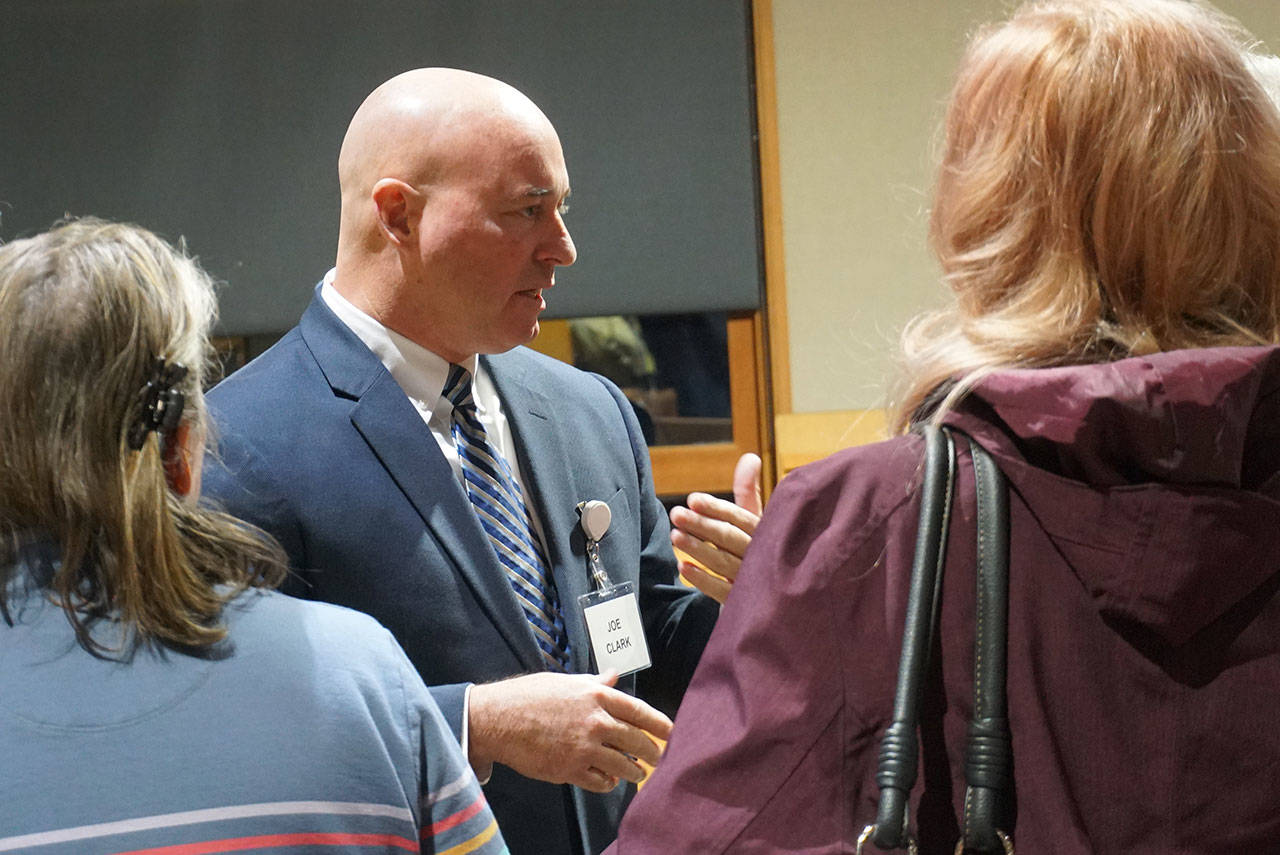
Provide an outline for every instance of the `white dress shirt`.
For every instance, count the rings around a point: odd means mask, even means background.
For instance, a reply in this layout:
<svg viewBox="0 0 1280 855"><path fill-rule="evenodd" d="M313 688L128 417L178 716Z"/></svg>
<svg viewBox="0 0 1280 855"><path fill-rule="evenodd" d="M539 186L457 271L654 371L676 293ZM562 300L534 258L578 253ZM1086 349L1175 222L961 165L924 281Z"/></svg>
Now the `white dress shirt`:
<svg viewBox="0 0 1280 855"><path fill-rule="evenodd" d="M324 279L321 295L327 305L338 317L380 360L405 393L432 433L460 484L464 484L460 461L452 431L452 403L441 396L450 366L448 361L387 327L349 302L332 285L334 270L329 270ZM462 364L473 376L473 394L478 416L485 429L488 439L508 461L526 501L540 537L541 529L537 511L532 505L511 430L496 389L476 355L472 355Z"/></svg>

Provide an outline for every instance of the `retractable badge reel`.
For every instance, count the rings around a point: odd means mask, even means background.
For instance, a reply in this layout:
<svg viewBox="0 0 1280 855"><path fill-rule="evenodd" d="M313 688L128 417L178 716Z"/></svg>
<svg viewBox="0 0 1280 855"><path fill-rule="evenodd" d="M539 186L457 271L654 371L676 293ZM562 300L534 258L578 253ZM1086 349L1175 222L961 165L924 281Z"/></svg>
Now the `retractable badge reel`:
<svg viewBox="0 0 1280 855"><path fill-rule="evenodd" d="M613 668L621 676L648 668L651 662L640 614L634 582L611 583L600 561L599 544L611 522L611 510L603 501L593 500L578 504L581 527L586 537L586 555L595 590L578 597L578 603L583 613L598 674Z"/></svg>

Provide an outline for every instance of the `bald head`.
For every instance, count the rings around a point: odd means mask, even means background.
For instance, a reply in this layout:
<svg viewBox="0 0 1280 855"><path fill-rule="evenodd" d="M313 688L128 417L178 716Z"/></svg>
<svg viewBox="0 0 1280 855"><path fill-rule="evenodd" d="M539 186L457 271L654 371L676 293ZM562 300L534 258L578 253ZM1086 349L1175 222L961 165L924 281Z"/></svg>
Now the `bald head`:
<svg viewBox="0 0 1280 855"><path fill-rule="evenodd" d="M479 136L507 132L510 127L552 129L549 121L534 103L509 84L476 73L450 68L423 68L402 73L380 85L363 102L351 120L339 155L339 178L345 207L347 197L367 198L377 180L386 177L398 178L416 186L432 182L454 167L466 162L471 143Z"/></svg>
<svg viewBox="0 0 1280 855"><path fill-rule="evenodd" d="M402 73L377 87L357 109L344 138L338 162L342 202L335 287L354 304L390 328L451 359L477 352L496 352L528 340L537 330L537 313L545 307L540 292L554 283L554 267L573 263L575 252L562 218L569 183L558 138L547 117L522 93L501 81L457 69L427 68ZM476 298L483 292L492 295L490 318L477 318L485 309Z"/></svg>

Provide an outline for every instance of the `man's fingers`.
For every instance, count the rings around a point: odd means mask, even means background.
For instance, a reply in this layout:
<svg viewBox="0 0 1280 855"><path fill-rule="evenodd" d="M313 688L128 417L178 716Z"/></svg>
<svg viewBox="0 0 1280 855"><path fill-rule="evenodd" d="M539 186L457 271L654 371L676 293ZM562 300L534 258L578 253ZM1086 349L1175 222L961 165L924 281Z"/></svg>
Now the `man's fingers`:
<svg viewBox="0 0 1280 855"><path fill-rule="evenodd" d="M690 562L683 561L679 563L679 573L695 588L723 605L732 587L732 583L726 579L708 572L697 565Z"/></svg>
<svg viewBox="0 0 1280 855"><path fill-rule="evenodd" d="M687 497L688 510L703 519L706 525L713 525L744 541L749 542L749 535L753 533L759 521L759 515L746 508L706 493L694 492Z"/></svg>
<svg viewBox="0 0 1280 855"><path fill-rule="evenodd" d="M688 496L688 507L675 507L670 514L672 526L671 543L701 567L682 560L679 569L685 579L698 590L724 604L759 521L762 510L760 477L762 464L759 456L748 453L739 458L734 474L734 503L703 493L693 493Z"/></svg>
<svg viewBox="0 0 1280 855"><path fill-rule="evenodd" d="M680 530L672 530L671 541L674 547L686 554L689 558L714 572L731 580L735 578L742 559L729 548L718 548L715 544Z"/></svg>
<svg viewBox="0 0 1280 855"><path fill-rule="evenodd" d="M592 792L601 793L607 793L614 789L619 783L619 778L608 774L594 767L586 769L577 779L567 782Z"/></svg>
<svg viewBox="0 0 1280 855"><path fill-rule="evenodd" d="M627 754L607 744L597 744L583 757L583 769L593 768L616 781L623 780L638 782L644 778L644 770Z"/></svg>
<svg viewBox="0 0 1280 855"><path fill-rule="evenodd" d="M656 765L662 754L662 748L647 732L631 726L619 724L613 735L604 740L605 745L628 756L629 761L639 760L652 766Z"/></svg>
<svg viewBox="0 0 1280 855"><path fill-rule="evenodd" d="M599 702L602 709L620 722L626 723L645 731L660 739L665 740L669 738L672 725L671 720L660 711L641 700L617 690L608 690Z"/></svg>
<svg viewBox="0 0 1280 855"><path fill-rule="evenodd" d="M758 517L763 513L761 483L762 459L754 453L745 453L739 459L735 467L733 479L733 491L736 504Z"/></svg>
<svg viewBox="0 0 1280 855"><path fill-rule="evenodd" d="M743 556L752 539L749 531L754 530L755 519L743 520L741 526L736 522L727 522L702 512L699 508L698 494L692 494L690 508L675 507L670 514L673 525L673 532L679 532L727 552L738 558ZM711 499L724 507L737 508L731 504L721 500ZM744 530L743 526L751 526L749 530Z"/></svg>

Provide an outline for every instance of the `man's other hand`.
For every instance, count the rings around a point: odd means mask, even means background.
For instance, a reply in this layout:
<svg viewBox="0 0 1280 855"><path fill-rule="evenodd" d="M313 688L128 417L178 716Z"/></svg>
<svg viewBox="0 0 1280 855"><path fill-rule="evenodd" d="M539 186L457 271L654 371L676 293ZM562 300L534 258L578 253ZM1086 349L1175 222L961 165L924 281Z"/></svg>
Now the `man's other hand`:
<svg viewBox="0 0 1280 855"><path fill-rule="evenodd" d="M612 687L619 677L612 671L600 676L543 672L473 686L470 693L468 755L472 766L483 778L493 762L503 763L526 777L557 783L569 783L594 792L609 792L623 779L638 783L646 774L636 760L655 765L662 751L655 739L668 740L672 721L644 702Z"/></svg>
<svg viewBox="0 0 1280 855"><path fill-rule="evenodd" d="M694 560L679 560L679 571L694 587L723 604L731 588L762 513L761 484L761 459L756 454L746 453L738 460L734 473L734 503L703 493L693 493L688 496L688 507L675 507L670 514L672 526L671 539L673 546Z"/></svg>

